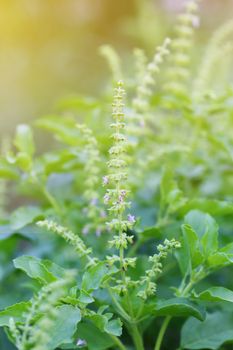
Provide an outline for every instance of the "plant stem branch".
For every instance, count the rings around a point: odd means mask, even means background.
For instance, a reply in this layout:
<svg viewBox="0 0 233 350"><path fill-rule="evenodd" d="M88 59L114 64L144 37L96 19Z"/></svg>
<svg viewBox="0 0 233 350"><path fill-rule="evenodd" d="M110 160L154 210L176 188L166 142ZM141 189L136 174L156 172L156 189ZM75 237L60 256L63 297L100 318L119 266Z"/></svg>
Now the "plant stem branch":
<svg viewBox="0 0 233 350"><path fill-rule="evenodd" d="M144 347L142 337L139 331L137 326L134 323L130 325L131 331L132 331L131 335L132 333L132 338L133 338L136 349L137 350L144 350Z"/></svg>
<svg viewBox="0 0 233 350"><path fill-rule="evenodd" d="M53 196L48 192L46 188L42 187L42 190L44 195L52 206L57 213L58 214L62 216L63 216L62 211L59 205Z"/></svg>
<svg viewBox="0 0 233 350"><path fill-rule="evenodd" d="M109 289L108 287L108 290L113 302L115 305L119 313L126 321L130 323L131 322L131 318L130 317L123 308L117 300L111 290L111 286Z"/></svg>
<svg viewBox="0 0 233 350"><path fill-rule="evenodd" d="M33 180L36 184L43 194L44 196L48 201L54 209L58 215L62 217L64 216L62 210L60 206L54 197L50 194L45 185L41 182L40 181L37 176L34 175L33 178Z"/></svg>
<svg viewBox="0 0 233 350"><path fill-rule="evenodd" d="M171 316L167 316L164 320L160 329L156 342L154 350L160 350L161 346L164 336L165 333L170 321L172 317Z"/></svg>
<svg viewBox="0 0 233 350"><path fill-rule="evenodd" d="M127 349L124 345L120 340L119 338L113 335L111 335L111 337L116 345L117 345L118 348L122 350L127 350Z"/></svg>

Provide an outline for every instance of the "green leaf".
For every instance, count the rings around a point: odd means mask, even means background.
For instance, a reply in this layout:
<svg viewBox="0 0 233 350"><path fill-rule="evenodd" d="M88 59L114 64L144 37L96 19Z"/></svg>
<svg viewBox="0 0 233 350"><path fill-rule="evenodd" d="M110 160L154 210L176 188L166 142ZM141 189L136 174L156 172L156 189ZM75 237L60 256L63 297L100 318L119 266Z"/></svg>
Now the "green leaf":
<svg viewBox="0 0 233 350"><path fill-rule="evenodd" d="M24 314L28 309L30 305L30 302L22 302L15 304L6 308L2 311L0 311L0 327L5 326L9 326L9 322L10 318L14 317L15 322L23 322L24 320Z"/></svg>
<svg viewBox="0 0 233 350"><path fill-rule="evenodd" d="M156 315L159 316L165 316L169 315L170 316L183 317L192 316L200 320L204 320L205 316L205 312L204 309L192 302L187 299L183 298L171 298L173 299L164 300L160 300L156 303L155 310L154 310Z"/></svg>
<svg viewBox="0 0 233 350"><path fill-rule="evenodd" d="M24 255L13 260L14 264L15 267L22 270L30 277L39 281L40 283L45 284L55 281L57 278L47 269L46 264L46 262L44 265L42 260L32 256L28 256Z"/></svg>
<svg viewBox="0 0 233 350"><path fill-rule="evenodd" d="M67 97L60 100L59 100L58 104L58 108L67 112L67 110L82 111L94 111L92 110L100 106L100 100L98 99L94 99L93 97L79 96L75 96L73 97Z"/></svg>
<svg viewBox="0 0 233 350"><path fill-rule="evenodd" d="M233 314L231 313L216 312L211 314L207 314L205 321L201 322L193 318L188 319L185 323L182 329L181 336L181 347L184 349L210 349L215 350L219 349L226 342L233 342Z"/></svg>
<svg viewBox="0 0 233 350"><path fill-rule="evenodd" d="M161 195L160 206L162 213L163 213L167 205L169 209L169 212L174 212L184 205L185 204L187 200L184 196L182 191L179 189L177 184L175 180L174 179L174 174L172 170L170 168L166 167L163 172L162 179L161 178L160 193Z"/></svg>
<svg viewBox="0 0 233 350"><path fill-rule="evenodd" d="M17 179L19 177L19 173L18 172L13 166L8 164L4 159L0 159L0 177L8 179L13 180Z"/></svg>
<svg viewBox="0 0 233 350"><path fill-rule="evenodd" d="M19 235L26 239L32 240L36 239L36 237L38 234L39 230L37 227L28 225L18 230L12 229L12 226L8 224L4 225L0 225L0 240L4 240L14 235Z"/></svg>
<svg viewBox="0 0 233 350"><path fill-rule="evenodd" d="M233 256L233 242L231 243L230 243L225 246L219 250L221 252L226 254L231 255Z"/></svg>
<svg viewBox="0 0 233 350"><path fill-rule="evenodd" d="M95 325L98 328L103 332L117 336L120 336L122 333L122 322L119 320L121 319L115 319L111 320L112 316L112 314L111 313L107 313L103 314L102 313L106 307L105 305L103 309L103 310L88 316L88 317Z"/></svg>
<svg viewBox="0 0 233 350"><path fill-rule="evenodd" d="M195 268L200 265L203 261L203 257L199 247L199 241L198 237L196 233L192 228L191 226L187 225L183 225L182 228L183 235L185 240L186 241L189 248L190 255L192 266L192 268Z"/></svg>
<svg viewBox="0 0 233 350"><path fill-rule="evenodd" d="M106 276L107 272L108 274L108 269L105 263L101 262L99 262L99 263L91 267L84 273L82 281L82 289L86 291L94 290L98 289L101 283Z"/></svg>
<svg viewBox="0 0 233 350"><path fill-rule="evenodd" d="M152 238L157 238L157 239L161 237L161 231L160 227L156 226L151 226L153 227L148 227L146 228L141 232L139 234L140 239L146 240Z"/></svg>
<svg viewBox="0 0 233 350"><path fill-rule="evenodd" d="M195 231L200 239L201 239L204 234L206 230L206 214L198 210L192 210L185 216L184 220L185 224L187 224L192 227L193 231Z"/></svg>
<svg viewBox="0 0 233 350"><path fill-rule="evenodd" d="M94 325L90 323L81 323L78 325L77 334L78 338L83 339L87 342L88 349L91 350L103 350L111 348L114 344L114 342L111 337L107 334L102 332Z"/></svg>
<svg viewBox="0 0 233 350"><path fill-rule="evenodd" d="M32 160L28 154L24 152L18 152L16 158L16 163L19 167L21 169L26 172L29 171L30 171L32 164Z"/></svg>
<svg viewBox="0 0 233 350"><path fill-rule="evenodd" d="M183 275L184 276L191 273L192 269L193 269L200 265L203 261L203 256L200 250L199 245L199 238L195 231L194 231L190 225L186 224L182 226L182 234L183 236L181 242L181 248L176 252L176 256L178 260L181 271Z"/></svg>
<svg viewBox="0 0 233 350"><path fill-rule="evenodd" d="M47 259L40 259L41 262L52 275L59 279L60 278L64 278L64 277L66 274L66 270L60 266L51 261Z"/></svg>
<svg viewBox="0 0 233 350"><path fill-rule="evenodd" d="M208 266L212 268L214 270L230 265L233 263L233 254L226 253L220 250L220 251L217 252L213 254L208 257L207 262Z"/></svg>
<svg viewBox="0 0 233 350"><path fill-rule="evenodd" d="M186 215L185 219L185 223L191 226L193 230L197 233L202 244L204 256L207 257L211 254L217 251L218 247L218 226L215 221L210 215L197 210L193 210Z"/></svg>
<svg viewBox="0 0 233 350"><path fill-rule="evenodd" d="M207 215L206 220L207 218L207 221L206 230L201 240L202 245L205 256L207 257L218 250L218 226L215 221L211 216Z"/></svg>
<svg viewBox="0 0 233 350"><path fill-rule="evenodd" d="M191 274L192 268L191 260L190 247L189 247L187 239L186 240L184 236L182 236L180 240L181 244L181 245L180 249L175 252L175 256L178 262L181 272L183 276L187 276L187 275Z"/></svg>
<svg viewBox="0 0 233 350"><path fill-rule="evenodd" d="M31 129L28 125L24 124L21 124L17 126L15 139L14 141L16 148L17 146L18 151L27 154L30 158L33 156L34 152L34 147L33 134Z"/></svg>
<svg viewBox="0 0 233 350"><path fill-rule="evenodd" d="M105 329L106 333L111 334L117 336L121 336L122 332L122 323L120 319L118 318L119 319L110 320L105 327Z"/></svg>
<svg viewBox="0 0 233 350"><path fill-rule="evenodd" d="M36 121L36 125L47 130L52 132L56 137L58 140L63 142L69 145L72 145L77 146L79 138L78 130L76 127L76 123L74 119L66 117L65 119L61 117L59 117L55 115L51 115L42 118Z"/></svg>
<svg viewBox="0 0 233 350"><path fill-rule="evenodd" d="M88 293L84 290L81 290L80 293L79 298L78 298L81 303L89 304L90 303L94 302L94 298Z"/></svg>
<svg viewBox="0 0 233 350"><path fill-rule="evenodd" d="M212 287L202 292L198 295L197 296L198 299L208 301L222 301L233 302L233 291L223 287Z"/></svg>
<svg viewBox="0 0 233 350"><path fill-rule="evenodd" d="M10 223L11 226L13 230L18 230L40 218L43 218L42 210L37 207L29 206L27 207L20 207L13 212L11 216Z"/></svg>
<svg viewBox="0 0 233 350"><path fill-rule="evenodd" d="M197 209L203 212L207 212L211 215L215 216L220 215L228 215L233 213L233 206L232 202L228 201L221 201L212 199L200 198L190 199L180 210L180 214L181 212L182 216L192 210Z"/></svg>
<svg viewBox="0 0 233 350"><path fill-rule="evenodd" d="M77 327L77 324L80 322L81 318L81 314L79 309L70 305L64 305L58 308L58 314L56 318L56 322L53 325L49 330L50 340L48 348L48 350L52 350L58 347L59 345L72 342L72 339Z"/></svg>

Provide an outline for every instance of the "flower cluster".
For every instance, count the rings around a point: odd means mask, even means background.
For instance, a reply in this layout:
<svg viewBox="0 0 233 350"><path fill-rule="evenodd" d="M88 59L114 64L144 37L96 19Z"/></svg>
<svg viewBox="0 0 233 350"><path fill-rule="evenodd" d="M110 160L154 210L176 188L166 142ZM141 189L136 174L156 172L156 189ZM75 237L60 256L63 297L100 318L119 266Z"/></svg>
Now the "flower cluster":
<svg viewBox="0 0 233 350"><path fill-rule="evenodd" d="M145 56L143 52L136 50L137 54L136 56L138 64L138 78L140 75L140 80L137 85L136 93L136 97L132 100L133 113L129 127L130 134L135 135L139 133L139 126L141 131L145 124L146 114L148 111L150 103L150 98L153 92L153 88L156 83L154 77L160 70L160 66L163 62L165 57L169 54L169 47L171 40L168 38L166 38L162 46L158 47L151 63L146 64L146 60Z"/></svg>
<svg viewBox="0 0 233 350"><path fill-rule="evenodd" d="M129 244L132 244L133 240L133 236L128 235L127 232L132 229L136 221L135 217L130 214L126 215L126 210L130 207L130 203L127 199L129 192L127 188L127 157L126 153L128 145L127 139L124 133L125 126L124 103L124 98L125 92L121 80L116 86L113 104L113 113L112 113L114 121L111 126L114 131L112 135L113 144L109 151L110 158L108 162L109 174L103 177L103 185L108 187L104 199L105 204L109 206L109 212L112 218L107 224L111 231L118 233L109 242L110 247L115 247L119 252L119 256L114 255L112 258L108 257L109 264L119 263L122 274L122 280L116 281L115 289L120 293L127 291L127 287L131 279L125 276L125 272L129 266L134 266L137 259L128 259L124 257L124 250L127 249Z"/></svg>
<svg viewBox="0 0 233 350"><path fill-rule="evenodd" d="M203 99L210 87L211 78L215 75L215 70L216 64L220 63L222 58L227 65L227 57L231 57L233 50L232 40L233 30L233 19L223 24L213 35L207 46L201 63L198 70L196 78L193 85L193 95L195 99L199 102L200 99Z"/></svg>
<svg viewBox="0 0 233 350"><path fill-rule="evenodd" d="M174 249L180 248L180 242L179 242L174 239L170 239L172 240L165 239L164 243L157 246L158 253L153 255L149 257L149 262L153 264L152 265L151 268L147 270L145 276L141 277L141 279L139 283L141 285L140 290L138 293L138 296L145 300L156 292L156 288L157 288L156 284L154 281L157 277L158 275L162 273L162 268L163 266L161 261L166 258L169 252Z"/></svg>
<svg viewBox="0 0 233 350"><path fill-rule="evenodd" d="M164 59L169 53L169 46L171 42L170 38L166 38L163 44L163 45L158 47L152 61L145 68L145 70L140 83L138 87L137 88L137 93L135 98L133 101L133 107L136 112L143 114L143 112L147 111L149 106L149 99L152 94L152 88L155 84L156 83L154 77L154 75L159 73L160 69L159 66L163 63Z"/></svg>
<svg viewBox="0 0 233 350"><path fill-rule="evenodd" d="M38 221L37 224L39 227L46 228L47 230L52 232L60 236L73 246L80 256L86 256L91 263L92 257L91 259L90 255L92 251L91 248L87 248L85 244L81 238L70 230L50 220L44 220L42 221Z"/></svg>
<svg viewBox="0 0 233 350"><path fill-rule="evenodd" d="M123 132L125 128L124 116L124 103L123 101L125 93L121 80L116 86L113 104L113 113L112 113L114 121L111 126L114 131L111 137L113 140L113 145L109 150L110 158L108 162L109 174L103 177L103 185L112 188L108 188L104 197L105 204L109 206L109 211L113 218L108 224L112 229L122 234L129 228L131 229L136 219L132 215L128 215L127 220L124 219L124 213L126 209L130 207L130 202L126 200L130 191L126 188L127 172L127 155L126 155L128 144L127 139Z"/></svg>
<svg viewBox="0 0 233 350"><path fill-rule="evenodd" d="M137 84L136 86L138 86L138 84L141 84L141 82L145 73L148 61L147 57L144 50L140 49L141 48L136 48L133 53L134 53L135 63L135 73L136 77L135 82Z"/></svg>
<svg viewBox="0 0 233 350"><path fill-rule="evenodd" d="M199 10L199 0L189 0L186 4L184 13L178 17L178 22L176 28L177 37L173 39L171 45L172 53L169 66L167 72L167 76L168 82L165 87L167 92L173 94L178 95L182 95L187 94L186 87L186 83L188 79L190 74L189 70L190 58L189 52L193 45L193 40L194 28L198 27L199 25L198 8Z"/></svg>
<svg viewBox="0 0 233 350"><path fill-rule="evenodd" d="M87 157L86 156L85 166L84 170L86 175L85 184L85 189L84 196L89 203L90 207L98 201L99 194L96 189L99 179L99 166L100 158L97 141L93 134L93 131L85 126L84 124L77 124L76 126L81 133L85 142L85 149ZM89 211L89 214L92 218L91 208Z"/></svg>
<svg viewBox="0 0 233 350"><path fill-rule="evenodd" d="M135 267L136 262L136 258L135 257L133 258L125 258L123 262L123 267L125 271L129 268L127 267ZM118 255L114 255L112 256L108 256L107 255L106 260L109 266L111 266L115 264L116 262L120 262L120 257Z"/></svg>
<svg viewBox="0 0 233 350"><path fill-rule="evenodd" d="M100 205L100 195L98 190L99 186L99 173L100 155L97 141L93 134L93 131L85 126L84 124L78 124L77 127L80 131L82 135L85 142L84 148L86 155L85 161L84 170L86 177L84 182L85 190L83 195L87 203L87 204L84 210L89 220L87 224L83 229L84 234L88 233L90 230L94 229L97 235L101 234L103 227L102 223L105 216L106 216L104 211Z"/></svg>
<svg viewBox="0 0 233 350"><path fill-rule="evenodd" d="M113 79L116 83L119 79L122 79L122 75L120 58L115 50L112 46L108 45L102 45L99 50L101 55L105 58L108 64L112 74L113 78Z"/></svg>

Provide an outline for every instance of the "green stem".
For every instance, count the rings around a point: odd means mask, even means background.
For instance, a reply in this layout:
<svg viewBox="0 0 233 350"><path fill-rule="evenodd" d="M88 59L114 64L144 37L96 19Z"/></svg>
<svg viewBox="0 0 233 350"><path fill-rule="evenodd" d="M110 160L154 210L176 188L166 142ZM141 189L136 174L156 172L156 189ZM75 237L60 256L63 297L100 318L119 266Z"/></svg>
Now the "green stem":
<svg viewBox="0 0 233 350"><path fill-rule="evenodd" d="M160 350L161 346L164 336L165 333L170 321L172 317L171 316L167 316L164 320L160 329L156 342L154 350Z"/></svg>
<svg viewBox="0 0 233 350"><path fill-rule="evenodd" d="M137 326L132 318L132 306L129 298L127 293L127 303L129 307L130 312L130 316L129 316L119 303L115 297L111 290L111 288L108 289L108 290L115 305L118 310L119 314L125 319L128 324L128 327L131 334L136 347L136 350L144 350L143 341L142 342L142 337L137 327Z"/></svg>
<svg viewBox="0 0 233 350"><path fill-rule="evenodd" d="M124 345L120 340L119 338L113 335L110 335L117 347L122 350L127 350L127 349Z"/></svg>
<svg viewBox="0 0 233 350"><path fill-rule="evenodd" d="M117 300L111 290L111 286L109 289L108 287L108 290L112 299L113 303L115 304L116 308L121 316L128 322L130 323L131 322L131 318L130 317L123 308Z"/></svg>
<svg viewBox="0 0 233 350"><path fill-rule="evenodd" d="M189 292L192 288L194 284L195 283L191 280L186 286L183 290L181 294L181 297L186 297Z"/></svg>
<svg viewBox="0 0 233 350"><path fill-rule="evenodd" d="M44 196L48 201L57 213L59 216L63 217L63 213L61 208L57 201L56 200L48 191L44 185L40 181L37 176L34 175L32 178L33 180L36 184L43 194Z"/></svg>
<svg viewBox="0 0 233 350"><path fill-rule="evenodd" d="M124 310L115 297L111 290L111 287L108 289L112 299L120 315L125 319L128 324L128 328L132 336L136 349L137 350L144 350L143 342L142 337L134 320L133 312L131 303L128 293L127 293L126 297L130 315L129 316L125 310Z"/></svg>
<svg viewBox="0 0 233 350"><path fill-rule="evenodd" d="M59 205L55 199L47 190L47 189L41 186L41 188L45 197L46 197L48 201L52 206L57 213L58 214L61 216L63 216L62 210L61 209Z"/></svg>
<svg viewBox="0 0 233 350"><path fill-rule="evenodd" d="M144 308L144 302L142 302L137 314L136 317L137 321L139 319Z"/></svg>
<svg viewBox="0 0 233 350"><path fill-rule="evenodd" d="M127 291L126 298L129 310L129 312L131 319L130 327L131 333L136 349L137 350L144 350L144 348L142 336L139 331L138 328L138 327L135 322L134 314L130 298L128 293Z"/></svg>
<svg viewBox="0 0 233 350"><path fill-rule="evenodd" d="M137 350L144 350L144 347L142 337L139 331L137 326L134 323L130 325L131 332L132 338L133 338L136 349Z"/></svg>

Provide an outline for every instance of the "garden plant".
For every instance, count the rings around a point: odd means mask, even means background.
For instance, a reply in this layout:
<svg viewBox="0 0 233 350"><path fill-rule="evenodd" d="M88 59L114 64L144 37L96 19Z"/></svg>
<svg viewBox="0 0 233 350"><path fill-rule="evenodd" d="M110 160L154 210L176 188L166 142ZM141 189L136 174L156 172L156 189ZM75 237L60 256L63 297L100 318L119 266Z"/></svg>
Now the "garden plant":
<svg viewBox="0 0 233 350"><path fill-rule="evenodd" d="M111 82L98 99L93 97L76 97L62 100L54 113L37 119L32 126L24 124L18 125L13 142L3 139L0 166L1 203L0 250L0 301L1 350L17 349L21 350L88 349L92 350L119 349L124 350L233 349L233 241L232 237L233 193L233 87L229 78L232 49L233 20L223 24L206 43L202 56L195 57L195 33L199 26L199 0L190 0L185 3L184 10L178 17L170 36L157 48L153 57L149 59L142 49L134 49L131 60L131 68L125 71L118 55L112 47L107 45L100 48L100 53L106 60L112 74Z"/></svg>

